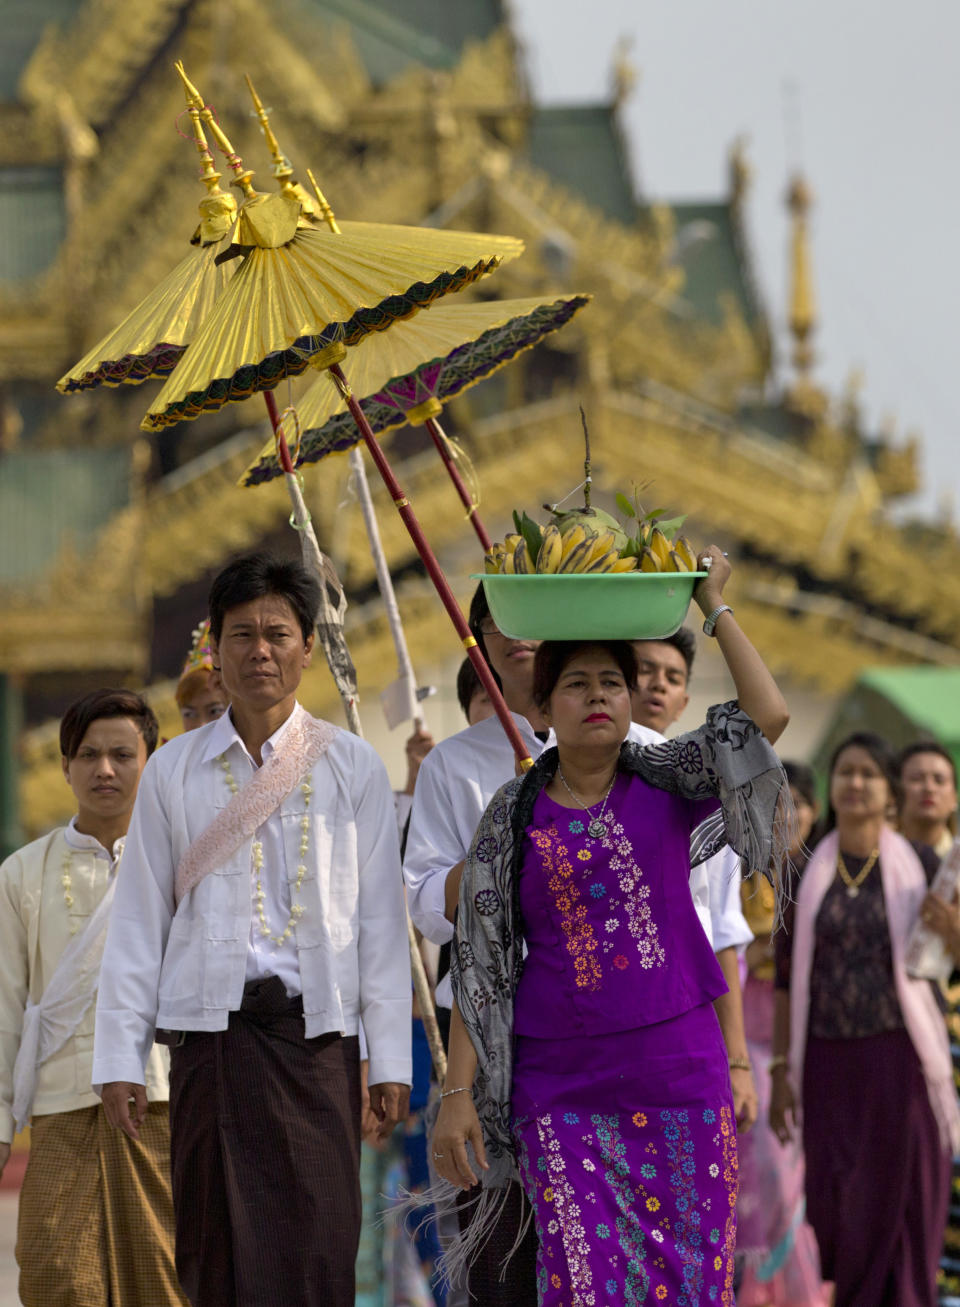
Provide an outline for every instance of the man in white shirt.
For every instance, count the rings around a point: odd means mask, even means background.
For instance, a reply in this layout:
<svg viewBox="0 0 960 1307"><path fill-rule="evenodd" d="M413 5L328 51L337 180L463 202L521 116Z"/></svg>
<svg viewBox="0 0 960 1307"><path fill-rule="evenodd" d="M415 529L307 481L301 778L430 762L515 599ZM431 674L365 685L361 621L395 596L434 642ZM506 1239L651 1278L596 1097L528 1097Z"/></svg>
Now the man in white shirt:
<svg viewBox="0 0 960 1307"><path fill-rule="evenodd" d="M17 1249L20 1300L29 1307L96 1307L109 1302L175 1307L182 1302L174 1263L172 1202L170 1189L167 1059L164 1049L152 1048L147 1060L144 1113L139 1146L113 1132L90 1082L97 974L124 843L141 773L157 742L157 719L141 696L125 690L97 690L71 705L60 724L62 768L77 802L77 812L66 827L54 830L7 858L0 867L0 1174L8 1162L14 1131L32 1118L31 1150L20 1196Z"/></svg>
<svg viewBox="0 0 960 1307"><path fill-rule="evenodd" d="M745 1038L738 952L753 940L753 934L742 913L740 898L741 879L738 860L730 849L724 849L691 871L691 890L697 911L729 988L714 1004L728 1053L735 1112L739 1130L748 1130L757 1118L757 1098ZM633 721L664 736L680 717L689 702L688 687L696 649L695 637L684 627L665 639L632 642L638 661L637 687L632 696Z"/></svg>
<svg viewBox="0 0 960 1307"><path fill-rule="evenodd" d="M411 988L406 926L392 795L385 770L369 744L309 715L296 703L296 691L312 650L318 583L298 564L253 554L230 565L214 580L209 599L212 650L232 708L224 717L165 746L145 771L127 842L127 859L107 942L98 1005L93 1073L110 1120L136 1139L142 1119L144 1055L157 1026L171 1043L171 1152L178 1272L193 1307L280 1303L308 1307L353 1307L355 1261L360 1224L358 1023L362 1018L369 1054L370 1103L384 1138L406 1114L411 1076Z"/></svg>

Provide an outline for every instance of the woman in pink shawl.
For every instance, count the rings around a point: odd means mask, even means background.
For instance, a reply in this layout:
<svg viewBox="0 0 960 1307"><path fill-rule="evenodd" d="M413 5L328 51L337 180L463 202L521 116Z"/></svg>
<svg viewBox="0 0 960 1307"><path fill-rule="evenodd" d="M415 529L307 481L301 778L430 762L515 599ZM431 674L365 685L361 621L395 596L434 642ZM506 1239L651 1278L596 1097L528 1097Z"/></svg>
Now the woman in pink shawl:
<svg viewBox="0 0 960 1307"><path fill-rule="evenodd" d="M907 938L922 908L937 859L923 863L914 848L885 821L896 792L895 760L889 746L878 736L862 731L843 740L831 759L827 834L816 847L799 884L792 921L779 938L770 1122L781 1141L789 1142L801 1108L806 1171L807 1216L817 1235L824 1278L836 1283L835 1307L936 1307L936 1273L948 1208L951 1156L960 1141L960 1121L944 1019L930 982L910 978L902 964Z"/></svg>
<svg viewBox="0 0 960 1307"><path fill-rule="evenodd" d="M829 1307L832 1291L821 1280L819 1255L814 1234L804 1217L806 1208L803 1158L799 1140L784 1148L768 1124L770 1081L767 1070L772 1054L775 969L773 935L776 912L775 891L766 879L755 873L742 879L743 914L756 937L746 950L747 977L743 987L744 1026L759 1099L759 1117L751 1130L738 1138L740 1170L737 1209L737 1251L745 1266L736 1293L737 1307ZM798 821L790 856L792 875L806 863L808 840L819 813L814 773L804 764L783 761Z"/></svg>

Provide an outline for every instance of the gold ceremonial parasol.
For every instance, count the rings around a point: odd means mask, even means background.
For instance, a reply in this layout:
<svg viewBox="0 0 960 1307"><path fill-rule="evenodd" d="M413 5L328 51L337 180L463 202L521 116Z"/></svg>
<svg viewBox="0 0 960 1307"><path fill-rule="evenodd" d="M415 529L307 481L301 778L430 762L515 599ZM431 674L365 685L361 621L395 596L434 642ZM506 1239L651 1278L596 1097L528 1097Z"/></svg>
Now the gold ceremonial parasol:
<svg viewBox="0 0 960 1307"><path fill-rule="evenodd" d="M511 237L364 223L347 223L337 230L300 225L300 205L295 193L258 195L221 130L211 127L247 196L240 209L233 247L218 257L243 256L241 267L200 327L187 352L149 410L142 425L147 430L158 429L272 387L284 377L299 375L310 365L342 357L341 347L357 343L368 332L381 330L495 269L502 260L520 254L523 243ZM206 122L209 112L195 88L190 88L192 100Z"/></svg>
<svg viewBox="0 0 960 1307"><path fill-rule="evenodd" d="M199 205L201 221L191 241L193 248L128 316L89 351L57 384L57 389L66 394L100 385L137 384L148 379L166 377L172 372L184 350L233 275L236 264L216 262L237 219L236 198L219 188L221 173L217 172L202 128L198 109L190 104L188 111L202 166L201 179L209 192Z"/></svg>
<svg viewBox="0 0 960 1307"><path fill-rule="evenodd" d="M494 372L568 322L588 301L588 296L567 296L545 304L536 298L464 304L443 302L393 326L388 332L370 334L351 350L346 361L353 390L375 434L410 423L424 423L443 459L485 550L491 543L476 513L476 504L458 471L450 442L438 424L444 402ZM319 461L329 455L351 449L362 437L333 379L327 373L316 380L296 407L302 433L297 448L296 466ZM281 474L274 441L269 441L242 477L241 485L257 485Z"/></svg>
<svg viewBox="0 0 960 1307"><path fill-rule="evenodd" d="M327 229L305 227L297 197L287 192L265 196L253 191L251 177L179 65L187 95L223 151L245 198L240 210L233 244L220 258L243 254L244 262L204 322L142 424L150 431L262 390L271 418L281 464L291 486L296 480L272 389L283 376L297 375L311 365L327 369L341 392L446 610L523 768L533 765L521 736L415 515L341 369L347 345L357 343L368 331L381 330L496 268L501 260L520 254L523 244L513 238L357 223L340 230L319 191L316 197Z"/></svg>

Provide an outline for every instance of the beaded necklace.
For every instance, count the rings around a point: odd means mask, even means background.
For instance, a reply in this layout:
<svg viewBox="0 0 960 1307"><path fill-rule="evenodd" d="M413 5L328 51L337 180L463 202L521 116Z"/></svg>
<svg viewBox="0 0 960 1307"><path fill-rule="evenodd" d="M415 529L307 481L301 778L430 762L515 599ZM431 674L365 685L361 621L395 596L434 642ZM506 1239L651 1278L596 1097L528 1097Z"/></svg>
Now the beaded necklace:
<svg viewBox="0 0 960 1307"><path fill-rule="evenodd" d="M73 886L71 872L74 850L67 846L62 862L61 883L63 890L64 901L69 913L73 907L75 901L72 891ZM121 841L120 847L113 861L114 869L118 863L124 847ZM78 923L71 921L70 926L70 934L75 935L78 931Z"/></svg>
<svg viewBox="0 0 960 1307"><path fill-rule="evenodd" d="M63 857L61 881L64 899L68 912L74 905L74 898L72 894L72 879L71 875L72 857L72 850L68 847ZM70 935L76 934L77 928L76 923L70 922Z"/></svg>
<svg viewBox="0 0 960 1307"><path fill-rule="evenodd" d="M278 936L272 933L264 908L265 892L262 885L263 845L259 839L253 839L251 851L256 880L254 898L259 924L259 934L278 947L291 937L294 927L306 910L298 901L300 890L306 874L305 856L309 848L310 820L309 811L312 786L306 778L301 783L300 788L304 798L304 810L300 824L301 837L299 847L300 860L297 867L297 876L291 896L292 902L290 916L282 932ZM230 763L225 754L221 754L217 758L232 796L236 796L239 790Z"/></svg>

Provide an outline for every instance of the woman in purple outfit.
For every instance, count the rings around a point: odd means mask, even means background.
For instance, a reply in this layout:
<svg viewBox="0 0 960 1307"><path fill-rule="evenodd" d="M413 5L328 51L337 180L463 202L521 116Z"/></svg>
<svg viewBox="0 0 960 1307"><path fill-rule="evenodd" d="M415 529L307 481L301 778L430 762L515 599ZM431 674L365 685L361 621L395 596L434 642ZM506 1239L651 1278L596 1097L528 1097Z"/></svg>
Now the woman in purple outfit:
<svg viewBox="0 0 960 1307"><path fill-rule="evenodd" d="M536 655L535 694L558 739L527 775L504 785L485 813L465 867L453 959L454 1005L448 1071L432 1148L439 1173L462 1190L480 1183L477 1215L457 1254L467 1261L477 1252L508 1183L518 1172L533 1205L539 1240L538 1294L541 1307L603 1307L607 1304L732 1304L737 1155L728 1063L712 1002L725 989L722 976L695 913L687 883L691 862L709 856L727 839L752 868L780 864L790 837L783 831L790 804L785 778L770 745L788 720L785 704L770 675L721 598L730 565L711 547L712 571L695 596L730 668L740 700L711 709L705 727L656 746L624 744L637 663L628 643L546 643Z"/></svg>

